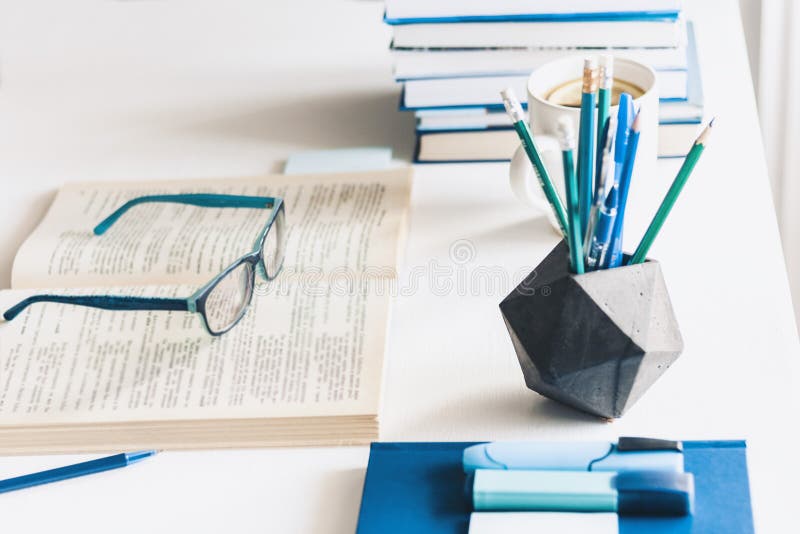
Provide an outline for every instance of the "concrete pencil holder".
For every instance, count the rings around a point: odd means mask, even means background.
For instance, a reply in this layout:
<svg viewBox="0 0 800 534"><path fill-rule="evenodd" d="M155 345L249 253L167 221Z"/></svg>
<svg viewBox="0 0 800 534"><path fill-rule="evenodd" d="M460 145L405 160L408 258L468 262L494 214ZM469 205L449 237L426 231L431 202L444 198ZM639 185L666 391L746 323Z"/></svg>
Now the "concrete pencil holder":
<svg viewBox="0 0 800 534"><path fill-rule="evenodd" d="M627 411L679 356L683 349L683 344L658 261L650 261L640 264L576 275L570 273L567 243L562 241L499 305L511 337L528 387L545 396L583 411L605 418L618 418Z"/></svg>

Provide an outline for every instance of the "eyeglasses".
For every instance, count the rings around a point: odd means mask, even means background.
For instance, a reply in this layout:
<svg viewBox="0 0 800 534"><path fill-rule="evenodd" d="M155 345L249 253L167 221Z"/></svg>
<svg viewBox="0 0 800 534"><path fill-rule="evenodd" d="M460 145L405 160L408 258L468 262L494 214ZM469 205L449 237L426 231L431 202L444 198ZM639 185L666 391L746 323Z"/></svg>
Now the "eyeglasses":
<svg viewBox="0 0 800 534"><path fill-rule="evenodd" d="M225 333L235 326L245 314L252 299L256 269L267 282L273 280L282 269L285 251L285 210L282 198L215 194L179 194L142 196L129 200L96 226L93 231L95 235L102 235L127 211L138 204L159 202L185 204L202 207L272 209L271 215L258 236L253 250L239 258L188 298L169 298L99 295L62 295L46 294L29 296L4 312L3 317L8 321L12 320L31 304L42 302L51 302L113 310L170 310L195 312L201 315L206 328L211 335L217 336Z"/></svg>

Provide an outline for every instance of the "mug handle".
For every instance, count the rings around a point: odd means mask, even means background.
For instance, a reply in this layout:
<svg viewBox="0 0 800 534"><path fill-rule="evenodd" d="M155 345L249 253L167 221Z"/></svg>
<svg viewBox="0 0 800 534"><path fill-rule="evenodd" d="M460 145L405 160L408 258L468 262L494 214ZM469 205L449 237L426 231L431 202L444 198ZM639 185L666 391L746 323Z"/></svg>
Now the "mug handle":
<svg viewBox="0 0 800 534"><path fill-rule="evenodd" d="M545 214L555 232L561 235L560 227L535 174L532 165L521 144L515 152L510 162L509 175L511 188L517 198L525 204ZM550 177L563 202L565 197L564 190L564 179L562 157L560 146L555 136L539 135L534 140Z"/></svg>

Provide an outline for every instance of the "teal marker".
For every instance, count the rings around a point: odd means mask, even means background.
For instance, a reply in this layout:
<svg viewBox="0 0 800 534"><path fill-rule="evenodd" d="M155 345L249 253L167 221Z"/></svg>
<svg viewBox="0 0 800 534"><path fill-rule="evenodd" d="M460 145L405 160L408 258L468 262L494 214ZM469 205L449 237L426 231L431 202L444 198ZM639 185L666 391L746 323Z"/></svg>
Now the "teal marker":
<svg viewBox="0 0 800 534"><path fill-rule="evenodd" d="M667 516L684 516L692 513L694 500L694 482L692 474L681 472L646 471L616 473L611 471L602 472L509 470L478 469L467 479L466 494L474 511L613 512L622 515Z"/></svg>

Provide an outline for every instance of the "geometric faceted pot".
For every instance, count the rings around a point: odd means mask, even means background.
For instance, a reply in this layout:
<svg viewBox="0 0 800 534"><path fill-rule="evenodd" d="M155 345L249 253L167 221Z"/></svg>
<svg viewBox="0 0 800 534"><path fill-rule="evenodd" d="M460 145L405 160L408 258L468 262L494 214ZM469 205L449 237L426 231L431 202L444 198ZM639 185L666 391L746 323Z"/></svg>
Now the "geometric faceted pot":
<svg viewBox="0 0 800 534"><path fill-rule="evenodd" d="M621 417L672 364L683 350L683 344L658 261L649 260L644 263L576 275L569 272L569 256L567 244L562 241L499 305L517 354L527 386L540 394L583 411L605 418Z"/></svg>

